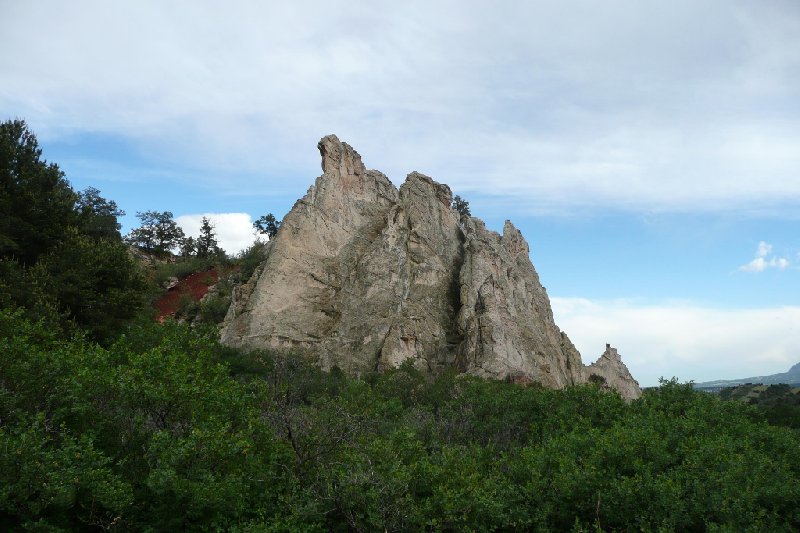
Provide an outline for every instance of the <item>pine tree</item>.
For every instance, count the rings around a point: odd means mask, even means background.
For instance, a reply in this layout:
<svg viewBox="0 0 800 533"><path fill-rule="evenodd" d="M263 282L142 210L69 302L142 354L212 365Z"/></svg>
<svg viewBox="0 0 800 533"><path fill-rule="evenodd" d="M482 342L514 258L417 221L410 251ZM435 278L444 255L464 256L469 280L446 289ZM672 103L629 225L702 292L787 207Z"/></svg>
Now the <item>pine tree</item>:
<svg viewBox="0 0 800 533"><path fill-rule="evenodd" d="M206 258L218 255L222 252L218 245L214 228L210 221L207 217L203 217L199 236L196 240L196 254L198 258Z"/></svg>
<svg viewBox="0 0 800 533"><path fill-rule="evenodd" d="M469 206L469 202L464 199L457 194L453 199L452 204L452 208L459 212L462 217L466 216L467 217L471 216L471 214Z"/></svg>
<svg viewBox="0 0 800 533"><path fill-rule="evenodd" d="M261 234L266 234L271 239L276 236L281 225L281 221L277 220L273 214L271 213L263 216L253 223L254 228Z"/></svg>

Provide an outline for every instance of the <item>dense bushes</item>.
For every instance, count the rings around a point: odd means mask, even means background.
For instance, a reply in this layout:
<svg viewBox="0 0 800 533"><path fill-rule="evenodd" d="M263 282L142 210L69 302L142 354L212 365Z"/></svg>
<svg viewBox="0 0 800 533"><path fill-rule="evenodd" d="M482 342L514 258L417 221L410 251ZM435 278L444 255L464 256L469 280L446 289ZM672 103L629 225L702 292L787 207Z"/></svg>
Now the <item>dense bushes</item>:
<svg viewBox="0 0 800 533"><path fill-rule="evenodd" d="M79 337L66 342L16 312L0 312L0 450L0 527L155 529L326 530L589 530L677 530L726 529L791 530L800 527L800 440L794 431L761 423L749 406L694 391L672 380L630 404L592 385L556 391L445 374L433 381L409 366L355 381L336 370L325 374L297 358L280 358L257 352L248 354L218 346L212 329L145 323L134 327L107 349Z"/></svg>
<svg viewBox="0 0 800 533"><path fill-rule="evenodd" d="M270 518L278 508L274 499L290 491L279 484L293 481L277 468L287 463L288 447L273 436L248 388L231 378L225 366L216 360L215 343L205 335L170 324L155 331L132 331L132 338L122 337L109 351L79 338L68 342L57 341L41 327L26 322L19 313L3 312L0 318L4 335L0 341L0 412L3 458L0 467L0 524L9 527L38 525L73 529L110 526L125 528L166 530L223 527L255 517Z"/></svg>
<svg viewBox="0 0 800 533"><path fill-rule="evenodd" d="M727 400L745 402L756 407L759 413L763 415L769 423L773 424L800 429L800 387L793 386L786 384L776 384L766 385L750 383L723 389L718 393L722 399Z"/></svg>

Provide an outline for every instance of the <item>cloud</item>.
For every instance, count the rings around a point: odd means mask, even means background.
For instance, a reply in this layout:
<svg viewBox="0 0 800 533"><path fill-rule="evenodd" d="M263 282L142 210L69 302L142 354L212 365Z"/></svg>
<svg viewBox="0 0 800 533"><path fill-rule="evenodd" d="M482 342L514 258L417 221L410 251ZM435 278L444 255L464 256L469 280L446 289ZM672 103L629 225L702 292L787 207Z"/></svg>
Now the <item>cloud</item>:
<svg viewBox="0 0 800 533"><path fill-rule="evenodd" d="M361 151L368 165L385 171L396 182L416 168L464 192L513 198L527 211L582 209L652 211L766 210L777 205L788 210L800 201L800 35L797 3L769 0L757 4L734 0L596 3L587 0L518 4L384 2L364 3L299 1L290 3L145 1L125 4L101 2L18 2L5 6L0 39L0 109L27 118L41 138L67 140L82 132L120 135L158 162L204 169L210 181L223 174L242 188L257 170L273 183L313 177L319 170L314 144L322 135L334 132Z"/></svg>
<svg viewBox="0 0 800 533"><path fill-rule="evenodd" d="M577 298L553 298L552 305L556 322L568 335L582 354L586 365L601 355L606 342L619 349L624 361L640 384L647 386L656 385L659 377L677 377L682 380L707 381L718 379L732 379L783 372L800 360L800 327L800 306L747 309L718 309L700 306L689 302L670 302L658 304L643 304L628 300L599 301Z"/></svg>
<svg viewBox="0 0 800 533"><path fill-rule="evenodd" d="M768 268L775 268L779 270L786 270L790 265L790 261L782 257L768 257L772 252L773 246L761 240L758 245L755 258L748 263L739 267L739 271L754 273L762 272Z"/></svg>
<svg viewBox="0 0 800 533"><path fill-rule="evenodd" d="M203 213L201 214L191 214L179 216L175 219L186 235L195 237L199 235L203 216L207 217L214 228L219 246L229 255L235 255L247 248L256 240L250 215L246 213Z"/></svg>

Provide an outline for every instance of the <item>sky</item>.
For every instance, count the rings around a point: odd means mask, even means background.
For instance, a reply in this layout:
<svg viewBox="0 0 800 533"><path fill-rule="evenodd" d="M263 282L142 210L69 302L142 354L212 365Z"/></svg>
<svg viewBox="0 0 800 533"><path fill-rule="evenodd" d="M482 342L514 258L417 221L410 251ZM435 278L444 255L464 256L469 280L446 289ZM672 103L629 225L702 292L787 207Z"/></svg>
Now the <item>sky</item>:
<svg viewBox="0 0 800 533"><path fill-rule="evenodd" d="M611 342L642 386L656 385L660 377L704 381L784 372L800 357L800 2L779 0L486 2L230 1L0 1L0 120L23 117L37 136L47 160L58 164L76 189L94 186L124 209L123 232L136 226L136 211L169 210L191 235L205 214L214 222L223 248L234 254L254 240L249 222L270 211L280 219L321 173L317 141L331 132L357 149L368 167L383 171L398 187L414 169L450 186L491 229L501 230L505 219L511 219L529 241L532 259L551 298L557 324L568 333L588 364Z"/></svg>

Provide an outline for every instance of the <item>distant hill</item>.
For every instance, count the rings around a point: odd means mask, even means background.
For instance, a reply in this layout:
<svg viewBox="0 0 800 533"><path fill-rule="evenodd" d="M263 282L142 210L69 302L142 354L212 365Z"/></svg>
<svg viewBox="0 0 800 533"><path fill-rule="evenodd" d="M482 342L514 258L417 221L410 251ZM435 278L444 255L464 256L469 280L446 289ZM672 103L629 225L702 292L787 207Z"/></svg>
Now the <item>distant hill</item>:
<svg viewBox="0 0 800 533"><path fill-rule="evenodd" d="M718 380L694 384L695 388L708 390L709 389L719 389L727 387L732 387L749 383L754 384L763 384L767 385L774 384L781 384L800 385L800 362L792 366L787 372L763 376L757 376L731 380Z"/></svg>

